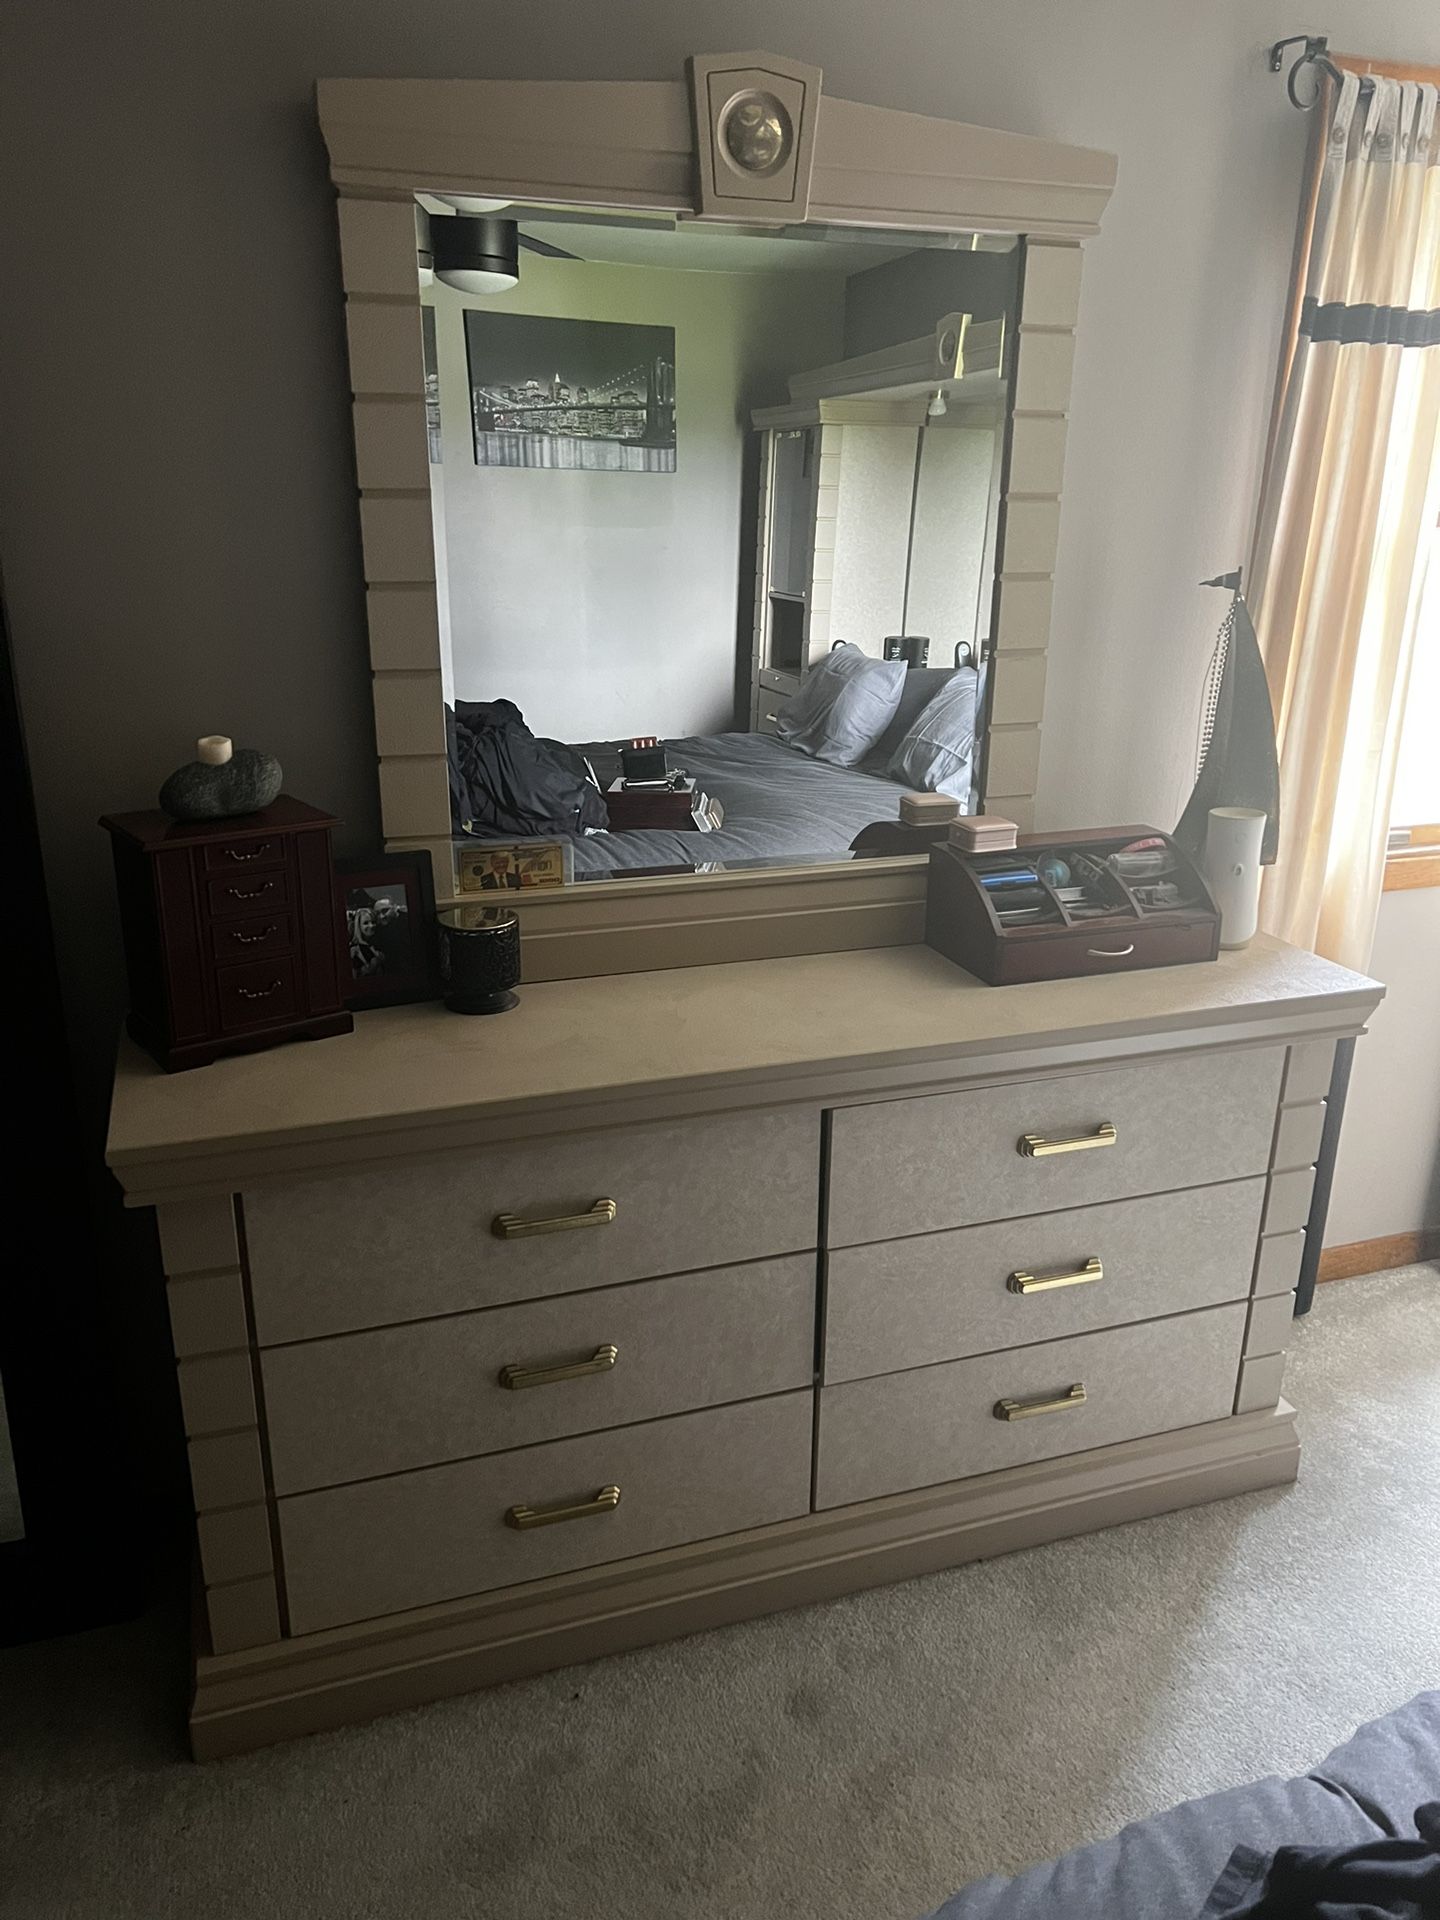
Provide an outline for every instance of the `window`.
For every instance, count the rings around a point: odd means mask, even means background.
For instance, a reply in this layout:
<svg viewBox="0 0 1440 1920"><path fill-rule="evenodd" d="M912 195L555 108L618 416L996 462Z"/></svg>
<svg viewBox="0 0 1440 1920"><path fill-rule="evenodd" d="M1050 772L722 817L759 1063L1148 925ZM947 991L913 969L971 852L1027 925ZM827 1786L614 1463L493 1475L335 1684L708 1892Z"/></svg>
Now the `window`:
<svg viewBox="0 0 1440 1920"><path fill-rule="evenodd" d="M1440 885L1440 530L1433 531L1398 754L1391 812L1390 854L1385 883L1387 888Z"/></svg>

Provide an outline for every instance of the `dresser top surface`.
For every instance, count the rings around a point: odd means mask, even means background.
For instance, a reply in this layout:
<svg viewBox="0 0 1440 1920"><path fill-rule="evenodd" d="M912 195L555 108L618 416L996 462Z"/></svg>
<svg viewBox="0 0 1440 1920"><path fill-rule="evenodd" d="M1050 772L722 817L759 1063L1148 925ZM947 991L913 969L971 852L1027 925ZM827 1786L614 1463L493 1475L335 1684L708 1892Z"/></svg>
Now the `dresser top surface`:
<svg viewBox="0 0 1440 1920"><path fill-rule="evenodd" d="M134 1201L374 1158L402 1157L483 1140L565 1132L730 1107L901 1094L996 1071L1035 1071L1193 1045L1288 1039L1358 1031L1382 995L1379 984L1265 936L1213 963L999 988L986 987L923 945L538 984L522 988L519 1009L494 1018L465 1018L427 1004L363 1013L352 1034L284 1046L168 1076L126 1039L119 1055L107 1157Z"/></svg>

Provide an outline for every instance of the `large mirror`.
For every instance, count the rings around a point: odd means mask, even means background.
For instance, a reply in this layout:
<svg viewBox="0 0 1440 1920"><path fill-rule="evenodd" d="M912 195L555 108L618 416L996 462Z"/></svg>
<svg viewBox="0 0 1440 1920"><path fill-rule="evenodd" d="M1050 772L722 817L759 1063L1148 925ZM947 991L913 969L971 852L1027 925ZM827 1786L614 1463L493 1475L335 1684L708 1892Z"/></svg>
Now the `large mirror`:
<svg viewBox="0 0 1440 1920"><path fill-rule="evenodd" d="M978 812L998 510L1020 253L1011 239L809 226L750 230L645 214L443 200L419 196L431 488L454 835L461 889L850 860L862 829L898 819L902 793L942 792Z"/></svg>

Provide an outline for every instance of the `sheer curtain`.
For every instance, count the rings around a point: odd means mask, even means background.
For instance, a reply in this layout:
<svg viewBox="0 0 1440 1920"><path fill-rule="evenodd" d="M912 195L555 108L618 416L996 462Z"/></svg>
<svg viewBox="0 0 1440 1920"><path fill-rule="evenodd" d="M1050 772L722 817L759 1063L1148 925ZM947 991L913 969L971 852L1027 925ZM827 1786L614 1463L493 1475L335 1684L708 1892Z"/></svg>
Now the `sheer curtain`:
<svg viewBox="0 0 1440 1920"><path fill-rule="evenodd" d="M1381 888L1397 749L1431 543L1425 536L1440 510L1440 135L1435 85L1345 74L1334 94L1313 197L1297 342L1287 374L1256 536L1250 600L1275 707L1281 774L1279 859L1266 877L1261 924L1286 939L1358 968L1368 962Z"/></svg>

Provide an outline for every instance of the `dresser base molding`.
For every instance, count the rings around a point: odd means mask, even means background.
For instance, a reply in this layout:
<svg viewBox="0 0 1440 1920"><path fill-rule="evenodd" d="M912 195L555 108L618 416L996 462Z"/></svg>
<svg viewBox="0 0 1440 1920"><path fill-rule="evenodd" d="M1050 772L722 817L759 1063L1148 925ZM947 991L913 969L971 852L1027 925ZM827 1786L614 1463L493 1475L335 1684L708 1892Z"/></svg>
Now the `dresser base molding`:
<svg viewBox="0 0 1440 1920"><path fill-rule="evenodd" d="M1012 1468L578 1573L544 1579L491 1596L448 1603L234 1654L199 1657L190 1729L196 1759L213 1759L533 1674L1024 1548L1295 1480L1300 1459L1294 1409L1282 1400L1275 1408L1035 1465Z"/></svg>

